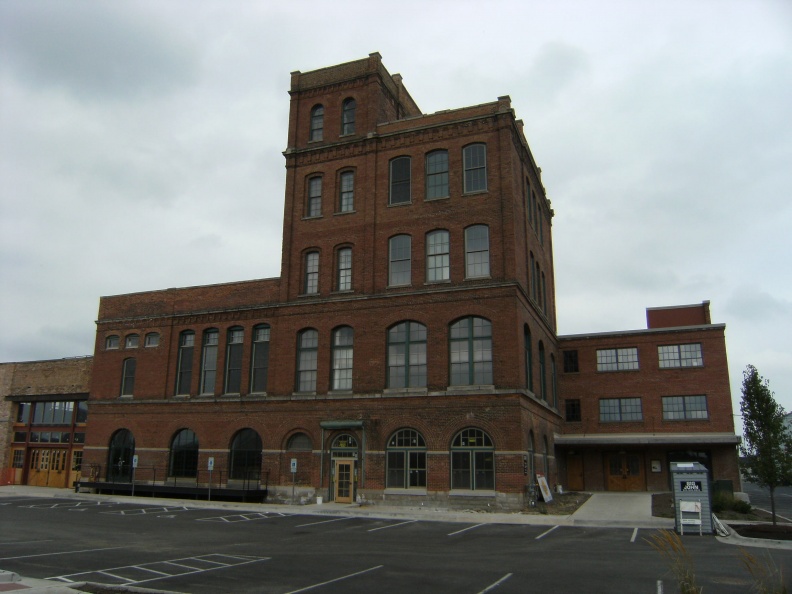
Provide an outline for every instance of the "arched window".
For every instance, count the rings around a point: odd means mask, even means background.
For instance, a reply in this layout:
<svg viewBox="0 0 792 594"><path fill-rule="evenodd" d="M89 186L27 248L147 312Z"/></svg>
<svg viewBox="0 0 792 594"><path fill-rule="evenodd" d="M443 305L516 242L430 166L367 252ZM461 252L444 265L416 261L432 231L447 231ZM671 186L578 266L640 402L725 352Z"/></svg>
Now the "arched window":
<svg viewBox="0 0 792 594"><path fill-rule="evenodd" d="M411 284L411 237L408 235L397 235L389 239L389 286L402 286Z"/></svg>
<svg viewBox="0 0 792 594"><path fill-rule="evenodd" d="M332 390L352 390L353 355L354 331L349 325L335 329L333 332L332 347Z"/></svg>
<svg viewBox="0 0 792 594"><path fill-rule="evenodd" d="M534 256L532 252L530 252L530 264L528 272L530 279L530 295L532 299L536 300L537 291L536 288L537 284L535 266L535 260Z"/></svg>
<svg viewBox="0 0 792 594"><path fill-rule="evenodd" d="M540 396L542 400L547 401L546 367L545 362L545 350L543 342L539 340L538 350L539 348L539 372Z"/></svg>
<svg viewBox="0 0 792 594"><path fill-rule="evenodd" d="M350 212L354 211L354 171L346 171L341 173L339 187L339 212Z"/></svg>
<svg viewBox="0 0 792 594"><path fill-rule="evenodd" d="M411 161L410 157L404 156L391 160L390 165L390 183L389 204L393 205L407 203L411 202Z"/></svg>
<svg viewBox="0 0 792 594"><path fill-rule="evenodd" d="M448 156L447 150L437 150L426 154L426 200L449 197Z"/></svg>
<svg viewBox="0 0 792 594"><path fill-rule="evenodd" d="M533 393L533 371L532 338L530 330L527 324L524 327L524 348L525 356L526 386Z"/></svg>
<svg viewBox="0 0 792 594"><path fill-rule="evenodd" d="M120 429L114 433L110 440L107 465L107 480L111 482L127 482L131 481L132 462L135 450L135 440L133 435L128 429Z"/></svg>
<svg viewBox="0 0 792 594"><path fill-rule="evenodd" d="M229 394L239 394L241 390L242 362L244 334L244 329L240 327L233 327L228 330L227 335L227 343L225 367L225 386L224 393Z"/></svg>
<svg viewBox="0 0 792 594"><path fill-rule="evenodd" d="M134 388L136 367L136 358L128 358L123 361L122 369L121 396L132 396L134 392Z"/></svg>
<svg viewBox="0 0 792 594"><path fill-rule="evenodd" d="M557 368L555 358L553 354L550 355L551 371L551 403L554 408L558 408L558 402L557 379Z"/></svg>
<svg viewBox="0 0 792 594"><path fill-rule="evenodd" d="M474 144L468 146L463 149L464 181L464 192L469 193L487 190L487 165L486 144Z"/></svg>
<svg viewBox="0 0 792 594"><path fill-rule="evenodd" d="M316 294L319 292L319 252L315 251L312 251L305 254L304 265L304 277L303 290L305 295Z"/></svg>
<svg viewBox="0 0 792 594"><path fill-rule="evenodd" d="M201 371L200 394L205 395L214 394L217 375L217 359L219 339L219 331L216 329L209 329L204 332L203 339L201 366Z"/></svg>
<svg viewBox="0 0 792 594"><path fill-rule="evenodd" d="M352 98L347 98L342 105L342 126L341 135L355 134L356 101Z"/></svg>
<svg viewBox="0 0 792 594"><path fill-rule="evenodd" d="M306 217L319 217L322 213L322 177L318 176L309 178L308 183L308 192L306 210Z"/></svg>
<svg viewBox="0 0 792 594"><path fill-rule="evenodd" d="M388 388L426 387L427 383L427 327L417 322L400 322L388 330Z"/></svg>
<svg viewBox="0 0 792 594"><path fill-rule="evenodd" d="M191 388L191 382L195 333L192 331L184 331L180 333L179 342L179 348L177 368L176 391L176 395L189 395Z"/></svg>
<svg viewBox="0 0 792 594"><path fill-rule="evenodd" d="M118 335L111 335L106 337L105 342L105 349L110 350L119 349L120 339Z"/></svg>
<svg viewBox="0 0 792 594"><path fill-rule="evenodd" d="M450 245L449 232L445 230L436 230L427 234L426 239L426 272L427 282L440 282L450 280Z"/></svg>
<svg viewBox="0 0 792 594"><path fill-rule="evenodd" d="M197 474L198 455L199 451L199 445L197 437L193 431L189 429L181 429L174 437L172 441L170 450L169 477L195 478Z"/></svg>
<svg viewBox="0 0 792 594"><path fill-rule="evenodd" d="M144 344L145 347L155 347L159 346L160 337L159 333L155 332L150 332L145 335Z"/></svg>
<svg viewBox="0 0 792 594"><path fill-rule="evenodd" d="M304 433L296 433L290 437L287 443L287 451L312 451L312 442L309 436Z"/></svg>
<svg viewBox="0 0 792 594"><path fill-rule="evenodd" d="M480 490L494 490L494 476L495 472L494 455L494 448L491 438L482 430L475 428L468 428L459 432L453 439L451 450L451 468L452 472L451 483L451 489Z"/></svg>
<svg viewBox="0 0 792 594"><path fill-rule="evenodd" d="M260 477L260 472L262 460L262 440L257 432L248 428L237 432L232 441L230 452L229 473L229 479L250 480L257 481Z"/></svg>
<svg viewBox="0 0 792 594"><path fill-rule="evenodd" d="M492 331L491 322L485 318L475 317L466 317L453 324L450 329L450 385L493 385L492 352Z"/></svg>
<svg viewBox="0 0 792 594"><path fill-rule="evenodd" d="M297 384L296 388L298 392L316 392L317 368L318 336L318 332L313 329L307 329L300 332L298 336L297 363Z"/></svg>
<svg viewBox="0 0 792 594"><path fill-rule="evenodd" d="M426 488L426 446L424 438L418 431L411 429L401 429L392 435L387 446L387 488Z"/></svg>
<svg viewBox="0 0 792 594"><path fill-rule="evenodd" d="M337 436L333 441L331 447L331 458L353 458L358 456L358 442L355 436L347 433L345 433Z"/></svg>
<svg viewBox="0 0 792 594"><path fill-rule="evenodd" d="M323 127L324 109L321 104L313 107L311 111L310 124L310 132L309 141L321 141L323 138Z"/></svg>
<svg viewBox="0 0 792 594"><path fill-rule="evenodd" d="M125 337L125 348L129 349L138 348L139 344L139 334L130 334Z"/></svg>
<svg viewBox="0 0 792 594"><path fill-rule="evenodd" d="M337 250L337 268L336 291L348 291L352 290L352 248L347 247Z"/></svg>
<svg viewBox="0 0 792 594"><path fill-rule="evenodd" d="M475 225L465 229L466 278L475 278L488 277L490 273L489 230L486 225Z"/></svg>
<svg viewBox="0 0 792 594"><path fill-rule="evenodd" d="M264 324L253 327L253 339L251 359L251 386L250 391L253 393L261 393L265 392L267 388L270 335L271 330L269 325Z"/></svg>

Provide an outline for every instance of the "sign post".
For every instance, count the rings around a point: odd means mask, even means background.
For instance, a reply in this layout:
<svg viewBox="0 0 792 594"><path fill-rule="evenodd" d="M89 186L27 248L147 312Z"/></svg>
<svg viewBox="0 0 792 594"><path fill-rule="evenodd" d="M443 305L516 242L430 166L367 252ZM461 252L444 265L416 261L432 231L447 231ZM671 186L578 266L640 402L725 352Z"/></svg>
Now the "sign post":
<svg viewBox="0 0 792 594"><path fill-rule="evenodd" d="M211 501L212 476L214 464L214 457L209 457L208 460L209 483L208 488L208 501Z"/></svg>
<svg viewBox="0 0 792 594"><path fill-rule="evenodd" d="M138 465L138 455L133 455L132 462L132 471L131 480L132 484L131 491L131 496L134 496L135 488L135 472Z"/></svg>

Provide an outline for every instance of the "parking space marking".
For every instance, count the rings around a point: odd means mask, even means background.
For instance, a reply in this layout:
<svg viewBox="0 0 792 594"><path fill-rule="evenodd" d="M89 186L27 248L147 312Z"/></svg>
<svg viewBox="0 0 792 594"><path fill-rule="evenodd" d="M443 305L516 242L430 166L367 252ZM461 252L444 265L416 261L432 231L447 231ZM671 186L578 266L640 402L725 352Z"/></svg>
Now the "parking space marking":
<svg viewBox="0 0 792 594"><path fill-rule="evenodd" d="M630 540L631 543L634 543L636 539L638 532L639 529L636 527L633 532L632 536Z"/></svg>
<svg viewBox="0 0 792 594"><path fill-rule="evenodd" d="M100 507L98 506L108 507L118 505L117 503L100 501L92 502L80 501L82 502L75 502L55 503L24 505L19 507L45 509L64 509L84 507Z"/></svg>
<svg viewBox="0 0 792 594"><path fill-rule="evenodd" d="M484 594L493 590L498 587L507 580L514 574L508 573L500 579L489 586L477 594Z"/></svg>
<svg viewBox="0 0 792 594"><path fill-rule="evenodd" d="M336 519L320 521L321 522L316 522L294 526L297 528L311 526L318 525L335 522L348 520L355 519L353 515L349 517L337 518Z"/></svg>
<svg viewBox="0 0 792 594"><path fill-rule="evenodd" d="M118 510L103 512L105 514L128 515L139 515L161 513L189 511L191 509L183 506L182 506L176 507L151 507L137 508L122 510Z"/></svg>
<svg viewBox="0 0 792 594"><path fill-rule="evenodd" d="M80 550L73 550L58 552L35 554L0 558L0 561L38 557L42 557L58 555L73 554L79 553L100 551L117 549L125 547L110 547L90 549Z"/></svg>
<svg viewBox="0 0 792 594"><path fill-rule="evenodd" d="M330 584L334 583L354 577L385 567L382 565L378 566L372 567L358 572L337 578L324 582L305 587L300 589L291 591L285 594L296 594L314 589Z"/></svg>
<svg viewBox="0 0 792 594"><path fill-rule="evenodd" d="M477 524L479 525L474 525L455 532L449 533L448 536L453 536L479 527L485 525L483 524Z"/></svg>
<svg viewBox="0 0 792 594"><path fill-rule="evenodd" d="M269 519L273 517L288 517L293 514L287 514L276 512L252 512L254 513L238 514L226 516L203 518L199 518L198 521L216 522L227 523L231 523Z"/></svg>
<svg viewBox="0 0 792 594"><path fill-rule="evenodd" d="M98 580L89 576L102 576L112 579L113 583L101 582L105 585L118 585L119 582L125 586L190 575L270 560L270 557L256 557L213 553L205 555L132 565L116 567L50 577L46 579L68 583ZM155 576L142 579L137 579L123 576L123 572L130 573L139 572L145 574L156 574ZM174 573L167 572L167 567L175 567Z"/></svg>
<svg viewBox="0 0 792 594"><path fill-rule="evenodd" d="M409 520L411 521L406 521L394 524L384 526L371 529L368 530L368 532L372 532L385 529L392 528L400 526L417 522L417 520Z"/></svg>
<svg viewBox="0 0 792 594"><path fill-rule="evenodd" d="M32 544L46 542L50 542L55 539L39 539L41 540L21 541L10 541L0 542L0 546L14 545L27 544Z"/></svg>
<svg viewBox="0 0 792 594"><path fill-rule="evenodd" d="M539 540L541 539L555 530L560 527L557 525L544 532L536 537L535 536L535 540Z"/></svg>

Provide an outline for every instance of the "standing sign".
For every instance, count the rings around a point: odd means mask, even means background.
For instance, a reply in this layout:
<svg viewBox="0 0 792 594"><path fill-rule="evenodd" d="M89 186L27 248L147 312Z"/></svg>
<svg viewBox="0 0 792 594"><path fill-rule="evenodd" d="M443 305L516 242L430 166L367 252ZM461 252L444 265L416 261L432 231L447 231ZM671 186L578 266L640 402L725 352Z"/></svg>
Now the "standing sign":
<svg viewBox="0 0 792 594"><path fill-rule="evenodd" d="M214 457L209 457L208 460L209 482L208 487L208 501L211 501L212 474L214 466Z"/></svg>
<svg viewBox="0 0 792 594"><path fill-rule="evenodd" d="M552 494L550 490L545 475L537 473L537 480L544 502L551 502L553 499Z"/></svg>
<svg viewBox="0 0 792 594"><path fill-rule="evenodd" d="M296 458L292 458L291 461L291 473L296 473L297 471L297 460Z"/></svg>
<svg viewBox="0 0 792 594"><path fill-rule="evenodd" d="M297 458L291 458L291 471L293 480L292 497L292 504L295 500L295 486L296 482L297 462Z"/></svg>

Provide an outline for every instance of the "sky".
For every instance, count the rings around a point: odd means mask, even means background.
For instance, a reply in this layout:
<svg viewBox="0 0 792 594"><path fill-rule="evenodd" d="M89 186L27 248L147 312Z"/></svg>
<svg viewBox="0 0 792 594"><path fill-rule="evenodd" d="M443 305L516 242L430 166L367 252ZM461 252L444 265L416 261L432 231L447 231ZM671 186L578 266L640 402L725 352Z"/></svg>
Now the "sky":
<svg viewBox="0 0 792 594"><path fill-rule="evenodd" d="M308 71L380 53L390 73L398 73L423 113L489 102L508 94L520 119L554 210L553 235L559 335L646 328L645 308L711 301L712 321L725 324L733 401L738 414L743 370L752 363L768 381L778 403L792 412L792 3L786 0L546 1L401 1L397 9L386 3L337 1L73 1L2 0L0 10L0 362L92 355L99 296L279 276L290 72Z"/></svg>

